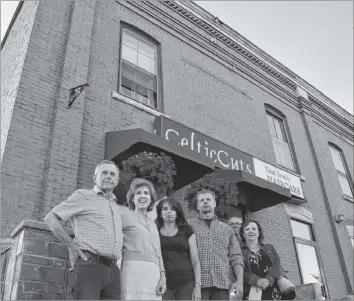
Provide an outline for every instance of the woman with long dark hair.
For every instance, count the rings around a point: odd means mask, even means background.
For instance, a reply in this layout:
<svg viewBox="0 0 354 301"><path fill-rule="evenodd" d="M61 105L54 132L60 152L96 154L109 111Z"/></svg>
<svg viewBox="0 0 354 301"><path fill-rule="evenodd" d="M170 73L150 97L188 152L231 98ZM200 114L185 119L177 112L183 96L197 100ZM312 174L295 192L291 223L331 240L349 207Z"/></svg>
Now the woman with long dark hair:
<svg viewBox="0 0 354 301"><path fill-rule="evenodd" d="M282 293L277 282L284 277L280 259L277 252L272 244L267 244L263 243L264 237L263 230L258 222L250 219L245 221L240 230L241 242L242 240L241 247L244 258L244 291L243 299L247 300L252 286L258 290L262 290L262 300L278 300L282 299L291 300L295 298L295 290L292 286Z"/></svg>
<svg viewBox="0 0 354 301"><path fill-rule="evenodd" d="M179 202L172 198L167 198L160 201L156 208L157 217L156 222L160 235L161 248L164 265L166 271L167 291L163 296L163 300L190 300L188 299L200 300L201 296L201 272L195 235L192 229L187 223L181 206Z"/></svg>

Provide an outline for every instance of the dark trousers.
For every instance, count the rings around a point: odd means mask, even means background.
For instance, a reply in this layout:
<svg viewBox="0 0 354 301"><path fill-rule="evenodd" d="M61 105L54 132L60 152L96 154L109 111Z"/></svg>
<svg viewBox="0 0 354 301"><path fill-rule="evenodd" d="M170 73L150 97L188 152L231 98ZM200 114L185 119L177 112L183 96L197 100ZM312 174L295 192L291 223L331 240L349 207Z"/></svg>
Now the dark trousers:
<svg viewBox="0 0 354 301"><path fill-rule="evenodd" d="M164 294L162 299L165 300L192 300L192 296L194 287L195 286L195 282L193 281L183 286L173 289L168 289Z"/></svg>
<svg viewBox="0 0 354 301"><path fill-rule="evenodd" d="M120 272L115 262L111 267L98 262L90 258L86 261L80 258L76 261L74 269L71 273L71 275L69 299L80 300L121 300Z"/></svg>
<svg viewBox="0 0 354 301"><path fill-rule="evenodd" d="M228 300L230 299L229 294L229 290L227 289L221 289L214 287L210 287L206 288L202 288L201 291L201 299L204 300Z"/></svg>

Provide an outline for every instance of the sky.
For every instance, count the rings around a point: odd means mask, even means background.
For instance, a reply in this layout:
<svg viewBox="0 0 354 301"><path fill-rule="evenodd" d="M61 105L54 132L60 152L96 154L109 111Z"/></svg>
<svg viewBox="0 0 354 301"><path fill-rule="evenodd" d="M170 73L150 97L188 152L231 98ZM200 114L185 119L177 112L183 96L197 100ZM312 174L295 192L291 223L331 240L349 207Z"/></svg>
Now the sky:
<svg viewBox="0 0 354 301"><path fill-rule="evenodd" d="M312 85L347 111L353 115L353 1L283 1L196 1L196 3L217 17L222 21ZM1 39L2 39L10 22L17 5L18 1L1 1Z"/></svg>

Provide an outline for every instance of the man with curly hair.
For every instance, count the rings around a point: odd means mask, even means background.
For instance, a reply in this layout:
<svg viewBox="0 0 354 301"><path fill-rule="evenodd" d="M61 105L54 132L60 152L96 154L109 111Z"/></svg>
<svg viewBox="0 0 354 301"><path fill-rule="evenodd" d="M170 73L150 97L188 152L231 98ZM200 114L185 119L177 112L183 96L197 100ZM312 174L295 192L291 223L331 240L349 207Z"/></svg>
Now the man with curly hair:
<svg viewBox="0 0 354 301"><path fill-rule="evenodd" d="M235 292L234 299L241 300L243 293L243 256L240 247L232 230L227 224L218 220L215 214L216 201L215 200L215 192L205 189L198 191L196 196L197 202L196 206L199 214L188 221L192 228L196 236L201 269L202 300L229 300L229 292ZM236 281L232 284L231 279L232 271L236 277Z"/></svg>

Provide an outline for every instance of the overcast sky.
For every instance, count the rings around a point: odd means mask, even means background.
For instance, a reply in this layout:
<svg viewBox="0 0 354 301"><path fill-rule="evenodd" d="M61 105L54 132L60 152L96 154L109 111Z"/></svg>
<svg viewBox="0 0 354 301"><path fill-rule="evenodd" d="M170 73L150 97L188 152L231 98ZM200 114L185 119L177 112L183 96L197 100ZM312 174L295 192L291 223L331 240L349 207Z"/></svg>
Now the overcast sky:
<svg viewBox="0 0 354 301"><path fill-rule="evenodd" d="M199 5L217 17L287 67L300 76L353 115L353 1L286 1L196 1ZM1 1L1 40L17 6L17 1Z"/></svg>

